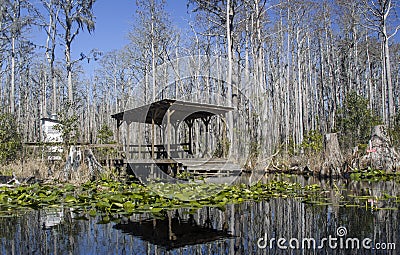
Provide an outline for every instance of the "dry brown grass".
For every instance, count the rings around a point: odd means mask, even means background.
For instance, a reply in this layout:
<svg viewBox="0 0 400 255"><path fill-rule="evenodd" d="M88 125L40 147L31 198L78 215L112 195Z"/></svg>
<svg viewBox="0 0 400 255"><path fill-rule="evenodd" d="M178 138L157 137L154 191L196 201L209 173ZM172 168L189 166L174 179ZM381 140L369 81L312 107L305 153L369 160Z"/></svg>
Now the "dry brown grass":
<svg viewBox="0 0 400 255"><path fill-rule="evenodd" d="M39 160L30 160L25 162L17 161L14 162L6 165L0 166L0 173L1 175L10 176L14 174L16 177L23 178L34 176L37 178L42 179L45 177L47 168L46 164L43 161Z"/></svg>
<svg viewBox="0 0 400 255"><path fill-rule="evenodd" d="M10 176L15 175L19 181L30 177L34 177L39 180L54 182L66 182L74 184L79 184L87 182L91 179L89 168L83 163L81 163L77 170L70 170L69 172L65 171L65 162L60 162L50 163L45 160L37 159L30 159L23 162L19 161L6 165L0 166L0 175ZM106 176L112 175L111 171L105 171Z"/></svg>

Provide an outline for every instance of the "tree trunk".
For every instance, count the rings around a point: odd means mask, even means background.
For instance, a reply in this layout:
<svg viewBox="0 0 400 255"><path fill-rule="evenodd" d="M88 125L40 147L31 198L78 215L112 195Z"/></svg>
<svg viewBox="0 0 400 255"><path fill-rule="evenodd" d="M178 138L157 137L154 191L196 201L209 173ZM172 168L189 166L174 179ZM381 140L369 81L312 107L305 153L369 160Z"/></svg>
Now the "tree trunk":
<svg viewBox="0 0 400 255"><path fill-rule="evenodd" d="M73 104L73 93L72 74L72 67L71 54L70 41L71 40L67 39L65 55L66 59L67 74L68 90L68 96L69 108L71 108Z"/></svg>
<svg viewBox="0 0 400 255"><path fill-rule="evenodd" d="M10 110L11 114L14 114L15 112L15 58L16 54L15 45L15 38L13 35L12 40L12 44L11 63L11 80L10 99Z"/></svg>
<svg viewBox="0 0 400 255"><path fill-rule="evenodd" d="M399 156L391 144L390 138L387 131L387 127L384 125L378 125L373 128L370 141L367 150L367 155L363 156L360 160L360 169L365 169L369 167L373 169L385 170L388 173L393 172L400 171L400 167Z"/></svg>
<svg viewBox="0 0 400 255"><path fill-rule="evenodd" d="M395 113L395 108L393 95L393 88L391 76L391 65L389 47L388 39L385 34L384 45L384 59L385 79L386 83L385 86L387 87L388 105L388 123L391 124L393 120L391 119L394 117ZM386 34L386 27L384 27L384 30Z"/></svg>
<svg viewBox="0 0 400 255"><path fill-rule="evenodd" d="M232 86L232 73L233 65L232 67L233 58L232 35L233 9L232 11L231 5L231 1L227 0L226 7L226 30L227 44L228 66L226 81L227 85L227 100L228 106L238 107L236 106L238 105L234 105L232 101L233 100L232 95L233 97ZM231 141L234 141L235 137L235 133L233 131L233 116L229 115L228 116L227 121L229 130L231 133ZM236 156L234 151L233 153L235 157ZM236 146L235 149L236 151Z"/></svg>
<svg viewBox="0 0 400 255"><path fill-rule="evenodd" d="M338 140L337 133L329 133L324 136L324 160L325 160L321 168L320 173L321 176L338 176L342 174L343 157L341 153Z"/></svg>

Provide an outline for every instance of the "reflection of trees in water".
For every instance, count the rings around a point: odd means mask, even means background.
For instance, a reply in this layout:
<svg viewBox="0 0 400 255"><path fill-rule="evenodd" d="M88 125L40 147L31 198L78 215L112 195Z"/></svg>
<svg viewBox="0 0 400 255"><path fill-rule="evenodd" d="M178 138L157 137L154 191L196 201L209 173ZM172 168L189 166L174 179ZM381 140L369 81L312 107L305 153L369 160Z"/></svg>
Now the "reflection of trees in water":
<svg viewBox="0 0 400 255"><path fill-rule="evenodd" d="M0 226L1 248L7 251L11 254L64 254L67 249L74 253L75 243L78 235L84 232L86 226L78 221L73 220L74 214L70 209L64 208L53 208L49 209L44 209L37 211L33 210L10 217L0 217Z"/></svg>
<svg viewBox="0 0 400 255"><path fill-rule="evenodd" d="M227 206L225 212L215 208L203 208L192 214L188 214L188 209L181 209L168 213L171 217L171 223L187 222L200 227L205 227L216 230L230 231L234 238L221 238L204 244L200 243L179 247L173 250L172 254L262 254L266 251L257 248L257 240L266 234L268 239L275 238L313 238L319 240L330 235L336 236L336 229L340 226L346 227L348 231L347 237L370 238L378 242L390 242L399 243L399 215L398 211L387 210L373 211L363 208L327 206L314 206L303 203L295 199L272 199L268 201L257 202L247 202L237 205ZM137 237L134 233L128 234L113 227L117 223L105 224L97 224L99 219L88 217L88 220L75 220L70 210L64 208L62 221L49 229L44 229L42 222L44 211L33 211L17 217L0 218L0 251L18 254L65 254L69 252L73 254L86 254L90 253L105 254L166 254L166 250L161 247ZM353 192L376 196L382 195L382 190L391 190L391 195L398 193L398 184L388 183L369 184L349 182L338 180L334 182L327 181L320 184L328 188L332 186L345 187ZM151 218L151 214L141 214L122 219L122 223L127 221L138 222ZM266 252L270 254L284 254L288 252L275 249ZM327 250L325 254L343 254L343 250ZM337 190L331 189L330 197L334 198L338 196ZM304 184L314 183L315 179L303 180ZM317 254L324 254L321 250Z"/></svg>

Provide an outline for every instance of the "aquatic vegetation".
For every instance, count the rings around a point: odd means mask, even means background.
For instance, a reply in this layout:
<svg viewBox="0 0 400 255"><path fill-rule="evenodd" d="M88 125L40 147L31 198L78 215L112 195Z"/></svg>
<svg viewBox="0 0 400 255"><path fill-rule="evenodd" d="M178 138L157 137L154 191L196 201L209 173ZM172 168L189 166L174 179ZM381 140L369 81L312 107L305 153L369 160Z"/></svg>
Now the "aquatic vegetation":
<svg viewBox="0 0 400 255"><path fill-rule="evenodd" d="M124 215L128 216L137 213L149 212L155 215L162 214L167 210L182 208L187 208L192 211L204 207L214 207L224 210L227 204L242 203L246 201L263 201L275 198L291 198L313 206L325 206L333 204L332 197L336 197L340 201L334 204L338 206L349 206L364 207L370 209L396 208L392 206L380 206L378 201L388 201L395 204L400 203L400 198L386 194L380 198L367 196L344 195L345 190L337 186L332 190L323 190L319 184L302 185L298 183L284 180L270 180L266 183L258 183L252 186L247 186L243 184L233 185L202 183L191 182L183 184L156 182L146 186L136 183L126 183L105 179L93 182L88 182L77 187L71 184L49 184L43 185L37 184L25 186L0 188L0 215L12 214L19 210L33 209L62 206L71 208L78 212L92 217L102 215L104 223L109 222L113 215Z"/></svg>
<svg viewBox="0 0 400 255"><path fill-rule="evenodd" d="M160 182L145 186L135 183L123 183L104 179L96 182L88 182L78 187L70 184L41 185L37 184L12 188L4 187L0 188L0 212L10 212L17 209L28 208L38 209L42 207L64 205L94 215L98 213L113 214L113 213L124 214L147 212L157 213L167 209L182 208L200 208L206 206L217 207L223 209L226 204L239 203L250 200L258 201L265 200L275 197L294 197L303 198L314 192L318 186L304 187L297 183L291 183L284 181L274 181L264 184L260 183L250 187L243 185L229 185L201 183L173 184Z"/></svg>
<svg viewBox="0 0 400 255"><path fill-rule="evenodd" d="M357 169L351 173L350 177L352 180L359 181L371 181L375 182L382 181L389 181L391 180L400 181L400 174L398 173L388 173L384 170L368 168L368 169L363 171Z"/></svg>

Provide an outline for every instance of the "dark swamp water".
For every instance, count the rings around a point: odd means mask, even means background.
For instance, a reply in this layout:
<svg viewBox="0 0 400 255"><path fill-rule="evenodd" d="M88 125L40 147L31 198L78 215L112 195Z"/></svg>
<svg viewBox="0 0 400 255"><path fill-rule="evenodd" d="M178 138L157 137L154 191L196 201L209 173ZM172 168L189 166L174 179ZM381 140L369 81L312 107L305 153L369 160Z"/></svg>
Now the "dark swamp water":
<svg viewBox="0 0 400 255"><path fill-rule="evenodd" d="M375 183L346 181L347 180L325 181L292 177L304 184L319 184L325 188L330 203L310 204L295 198L275 198L260 202L250 201L239 204L229 204L224 208L206 207L193 211L184 208L167 212L163 217L154 217L151 213L135 214L129 217L117 217L106 224L101 217L91 217L87 215L78 215L68 208L49 208L24 212L9 216L0 216L0 254L7 254L400 254L399 206L398 202L399 184L395 181ZM363 199L363 197L398 197L395 199ZM361 197L354 203L354 195Z"/></svg>

